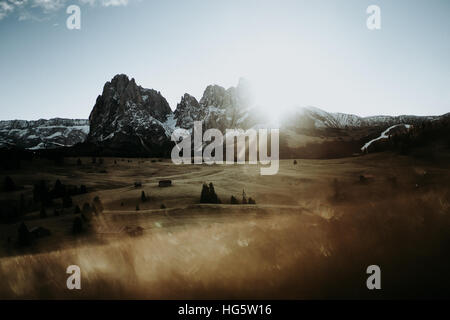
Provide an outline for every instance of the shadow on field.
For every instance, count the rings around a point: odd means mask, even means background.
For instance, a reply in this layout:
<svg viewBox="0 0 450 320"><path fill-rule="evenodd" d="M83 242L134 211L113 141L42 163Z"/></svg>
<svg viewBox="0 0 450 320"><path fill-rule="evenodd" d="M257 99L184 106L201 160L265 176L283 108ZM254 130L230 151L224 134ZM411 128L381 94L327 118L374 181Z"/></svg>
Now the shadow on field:
<svg viewBox="0 0 450 320"><path fill-rule="evenodd" d="M335 206L333 217L329 219L307 214L270 214L264 219L233 219L220 223L191 225L173 230L149 233L137 238L125 237L105 245L80 247L40 254L6 258L0 260L0 276L3 282L0 288L0 298L157 298L173 299L222 298L293 298L307 299L324 298L361 298L365 299L390 298L429 298L448 297L450 260L448 253L450 249L450 208L448 192L431 190L418 194L400 194L386 201L364 206ZM66 287L66 267L73 264L79 265L82 273L82 290L69 291ZM366 287L367 267L374 264L381 266L381 291L369 291Z"/></svg>

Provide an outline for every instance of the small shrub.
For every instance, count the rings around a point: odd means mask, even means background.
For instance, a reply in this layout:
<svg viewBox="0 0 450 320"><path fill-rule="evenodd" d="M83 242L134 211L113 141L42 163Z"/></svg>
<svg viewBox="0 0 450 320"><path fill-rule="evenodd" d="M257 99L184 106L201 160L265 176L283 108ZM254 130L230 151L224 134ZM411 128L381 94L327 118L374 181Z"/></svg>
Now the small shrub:
<svg viewBox="0 0 450 320"><path fill-rule="evenodd" d="M248 202L248 204L253 205L257 204L256 203L256 202L253 198L249 197Z"/></svg>
<svg viewBox="0 0 450 320"><path fill-rule="evenodd" d="M139 204L137 204L136 207L136 211L139 211L140 209Z"/></svg>
<svg viewBox="0 0 450 320"><path fill-rule="evenodd" d="M231 204L239 204L239 201L233 196L231 196L230 203Z"/></svg>
<svg viewBox="0 0 450 320"><path fill-rule="evenodd" d="M52 194L54 198L61 198L65 196L66 194L66 186L63 184L61 182L58 178L55 183L54 187L52 191Z"/></svg>
<svg viewBox="0 0 450 320"><path fill-rule="evenodd" d="M166 209L166 206L163 204L161 204L160 209Z"/></svg>
<svg viewBox="0 0 450 320"><path fill-rule="evenodd" d="M144 191L142 191L141 194L141 200L142 202L146 202L148 199Z"/></svg>

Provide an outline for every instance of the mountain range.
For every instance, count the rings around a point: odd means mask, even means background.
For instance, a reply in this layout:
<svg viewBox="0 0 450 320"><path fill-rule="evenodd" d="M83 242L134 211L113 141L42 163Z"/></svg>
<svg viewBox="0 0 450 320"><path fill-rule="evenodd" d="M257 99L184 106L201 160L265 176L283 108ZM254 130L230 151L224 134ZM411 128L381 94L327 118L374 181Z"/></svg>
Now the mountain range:
<svg viewBox="0 0 450 320"><path fill-rule="evenodd" d="M105 155L140 156L164 156L169 154L173 144L170 140L171 133L177 128L192 130L194 121L203 121L204 129L215 128L223 131L227 128L237 128L242 129L272 127L270 121L252 101L249 85L244 79L240 80L237 86L226 89L217 85L208 86L200 100L187 93L182 96L174 112L159 91L144 88L136 84L135 80L123 74L119 74L105 84L102 93L97 98L89 119L58 119L27 121L20 120L0 121L0 147L17 147L33 150L69 147L80 153L97 153ZM331 157L346 156L359 152L364 144L380 135L385 129L398 124L417 125L427 121L438 121L442 116L383 116L361 117L355 115L340 113L331 113L315 107L296 107L287 112L280 122L281 156Z"/></svg>

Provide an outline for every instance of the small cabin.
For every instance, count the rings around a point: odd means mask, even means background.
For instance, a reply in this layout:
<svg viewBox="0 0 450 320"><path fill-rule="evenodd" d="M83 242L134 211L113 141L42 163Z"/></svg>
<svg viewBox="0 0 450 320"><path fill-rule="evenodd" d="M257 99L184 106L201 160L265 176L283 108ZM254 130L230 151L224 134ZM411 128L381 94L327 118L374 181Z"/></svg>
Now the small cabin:
<svg viewBox="0 0 450 320"><path fill-rule="evenodd" d="M160 181L159 182L159 187L170 187L172 185L172 181L170 180L162 180Z"/></svg>

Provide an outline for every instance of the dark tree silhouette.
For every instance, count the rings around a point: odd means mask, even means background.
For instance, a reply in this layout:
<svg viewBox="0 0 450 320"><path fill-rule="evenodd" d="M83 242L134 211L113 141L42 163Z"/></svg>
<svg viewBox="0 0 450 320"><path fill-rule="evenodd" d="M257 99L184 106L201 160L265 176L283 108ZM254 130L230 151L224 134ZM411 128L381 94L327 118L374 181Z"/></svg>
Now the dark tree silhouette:
<svg viewBox="0 0 450 320"><path fill-rule="evenodd" d="M214 188L213 183L211 183L210 182L209 187L205 182L202 187L202 190L200 199L200 203L221 203L220 200L217 195Z"/></svg>
<svg viewBox="0 0 450 320"><path fill-rule="evenodd" d="M142 202L146 202L148 199L144 191L142 191L141 194L141 200Z"/></svg>
<svg viewBox="0 0 450 320"><path fill-rule="evenodd" d="M53 197L56 198L61 198L65 196L66 194L66 189L65 184L64 186L58 178L55 183L55 185L53 191Z"/></svg>
<svg viewBox="0 0 450 320"><path fill-rule="evenodd" d="M220 203L220 201L216 193L212 182L209 185L209 191L211 203Z"/></svg>
<svg viewBox="0 0 450 320"><path fill-rule="evenodd" d="M233 196L231 196L230 203L233 204L239 204L238 200Z"/></svg>
<svg viewBox="0 0 450 320"><path fill-rule="evenodd" d="M202 187L200 202L201 203L209 203L209 189L207 184L205 182Z"/></svg>

